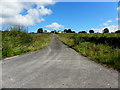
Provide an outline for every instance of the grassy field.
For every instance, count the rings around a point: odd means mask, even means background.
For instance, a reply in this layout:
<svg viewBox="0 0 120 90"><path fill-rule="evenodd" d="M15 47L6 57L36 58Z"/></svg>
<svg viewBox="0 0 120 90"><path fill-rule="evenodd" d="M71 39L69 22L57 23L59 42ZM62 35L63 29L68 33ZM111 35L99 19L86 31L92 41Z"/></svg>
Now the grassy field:
<svg viewBox="0 0 120 90"><path fill-rule="evenodd" d="M10 57L13 56L18 55L29 52L41 49L45 47L50 43L52 36L52 34L43 33L41 34L38 33L34 34L27 33L14 31L6 31L2 32L2 58Z"/></svg>
<svg viewBox="0 0 120 90"><path fill-rule="evenodd" d="M69 33L65 33L63 34L59 34L57 35L59 39L65 43L65 44L79 52L83 55L95 61L111 68L113 68L119 71L120 71L120 49L119 47L120 41L118 41L120 37L120 35L118 34L75 34Z"/></svg>

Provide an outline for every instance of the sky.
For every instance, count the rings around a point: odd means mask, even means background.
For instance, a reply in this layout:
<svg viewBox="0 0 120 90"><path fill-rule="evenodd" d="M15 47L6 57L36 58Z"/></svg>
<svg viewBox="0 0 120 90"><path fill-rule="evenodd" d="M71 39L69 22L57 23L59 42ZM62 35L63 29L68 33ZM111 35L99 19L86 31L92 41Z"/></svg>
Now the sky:
<svg viewBox="0 0 120 90"><path fill-rule="evenodd" d="M4 8L5 10L2 10L2 19L2 26L12 25L16 25L15 24L28 26L29 32L37 32L38 27L39 28L43 28L44 30L48 30L52 31L53 30L62 31L65 29L69 29L69 28L75 31L76 32L83 31L87 31L88 33L91 29L95 31L96 32L103 32L101 31L105 28L109 28L110 32L114 32L114 31L118 30L118 22L120 19L119 17L118 19L118 11L120 11L120 9L117 2L56 2L52 0L46 0L46 2L43 0L43 2L23 2L25 3L19 2L12 2L8 4L6 2L0 5L1 7L2 5L2 9ZM0 19L1 21L1 17Z"/></svg>

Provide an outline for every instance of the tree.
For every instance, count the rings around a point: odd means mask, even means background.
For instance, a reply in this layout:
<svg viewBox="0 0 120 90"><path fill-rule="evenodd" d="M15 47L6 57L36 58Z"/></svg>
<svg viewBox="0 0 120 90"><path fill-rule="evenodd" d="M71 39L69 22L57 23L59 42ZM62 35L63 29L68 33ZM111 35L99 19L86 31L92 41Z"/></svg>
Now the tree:
<svg viewBox="0 0 120 90"><path fill-rule="evenodd" d="M54 33L57 34L57 32L58 31L54 30Z"/></svg>
<svg viewBox="0 0 120 90"><path fill-rule="evenodd" d="M44 33L47 33L47 30L44 30Z"/></svg>
<svg viewBox="0 0 120 90"><path fill-rule="evenodd" d="M24 32L28 33L28 27L21 25L11 25L9 29L11 31Z"/></svg>
<svg viewBox="0 0 120 90"><path fill-rule="evenodd" d="M89 33L94 33L94 30L89 30Z"/></svg>
<svg viewBox="0 0 120 90"><path fill-rule="evenodd" d="M72 31L72 33L75 33L75 31Z"/></svg>
<svg viewBox="0 0 120 90"><path fill-rule="evenodd" d="M41 28L39 28L37 32L38 33L43 33L43 29Z"/></svg>
<svg viewBox="0 0 120 90"><path fill-rule="evenodd" d="M120 30L116 30L118 31L115 31L115 33L120 33Z"/></svg>
<svg viewBox="0 0 120 90"><path fill-rule="evenodd" d="M109 33L109 29L107 28L106 27L103 31L103 33Z"/></svg>
<svg viewBox="0 0 120 90"><path fill-rule="evenodd" d="M81 31L78 33L88 33L85 31Z"/></svg>
<svg viewBox="0 0 120 90"><path fill-rule="evenodd" d="M66 29L63 31L66 33L69 31Z"/></svg>
<svg viewBox="0 0 120 90"><path fill-rule="evenodd" d="M75 31L73 31L70 29L67 30L66 28L64 31L64 33L75 33Z"/></svg>
<svg viewBox="0 0 120 90"><path fill-rule="evenodd" d="M72 33L72 30L70 29L68 29L68 33Z"/></svg>
<svg viewBox="0 0 120 90"><path fill-rule="evenodd" d="M54 31L51 31L51 33L54 33Z"/></svg>

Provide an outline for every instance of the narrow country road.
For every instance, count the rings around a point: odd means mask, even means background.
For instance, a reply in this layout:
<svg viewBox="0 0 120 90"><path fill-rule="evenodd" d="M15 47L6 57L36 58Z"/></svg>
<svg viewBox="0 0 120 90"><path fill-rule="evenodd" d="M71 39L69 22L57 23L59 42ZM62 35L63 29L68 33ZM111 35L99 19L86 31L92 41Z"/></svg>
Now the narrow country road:
<svg viewBox="0 0 120 90"><path fill-rule="evenodd" d="M57 39L56 35L53 35L53 38L51 44L47 47L41 50L36 51L31 53L13 57L2 60L2 88L118 88L118 72L114 70L111 70L96 63L83 56L67 46Z"/></svg>

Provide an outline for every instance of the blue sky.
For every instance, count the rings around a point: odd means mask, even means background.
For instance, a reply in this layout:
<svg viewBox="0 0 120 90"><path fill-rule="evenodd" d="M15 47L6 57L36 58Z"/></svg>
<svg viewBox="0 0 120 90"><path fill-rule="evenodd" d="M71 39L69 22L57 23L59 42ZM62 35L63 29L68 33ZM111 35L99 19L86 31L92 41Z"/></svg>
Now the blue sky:
<svg viewBox="0 0 120 90"><path fill-rule="evenodd" d="M42 27L44 29L53 30L51 29L43 27L46 25L50 25L51 23L56 22L62 25L64 25L64 28L68 29L69 28L70 28L75 31L78 32L84 30L88 31L93 28L102 28L106 26L114 25L118 25L117 24L118 21L116 20L118 13L117 9L118 5L118 3L114 2L57 2L56 4L47 6L46 7L51 9L53 13L50 15L43 16L45 19L45 21L37 24L34 26L30 26L29 28L29 32L36 32L36 30L40 27ZM103 25L101 24L107 23L108 20L112 20L113 21L108 24L110 25ZM57 29L60 30L65 30L63 29Z"/></svg>
<svg viewBox="0 0 120 90"><path fill-rule="evenodd" d="M116 2L57 2L53 4L52 2L46 5L46 1L44 5L38 4L38 2L34 3L31 8L30 3L20 3L16 2L18 3L11 3L11 6L6 4L1 4L8 8L14 13L11 15L12 14L7 12L9 11L3 12L3 23L8 24L14 24L18 23L19 24L28 25L29 31L30 32L37 32L38 27L39 28L43 28L45 30L51 30L49 31L56 30L60 30L69 29L69 28L75 31L76 32L82 31L84 30L88 32L91 29L95 30L95 32L101 32L102 29L107 27L112 30L111 31L111 32L115 31L118 24L118 22L117 17L119 20L118 16L118 12L117 7L118 9L118 3ZM23 7L18 7L20 6L25 6ZM13 8L13 6L15 7L17 8ZM8 9L3 9L6 10ZM38 13L39 11L39 15ZM18 6L15 6L16 5ZM40 8L37 8L38 7Z"/></svg>

